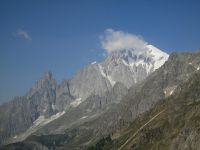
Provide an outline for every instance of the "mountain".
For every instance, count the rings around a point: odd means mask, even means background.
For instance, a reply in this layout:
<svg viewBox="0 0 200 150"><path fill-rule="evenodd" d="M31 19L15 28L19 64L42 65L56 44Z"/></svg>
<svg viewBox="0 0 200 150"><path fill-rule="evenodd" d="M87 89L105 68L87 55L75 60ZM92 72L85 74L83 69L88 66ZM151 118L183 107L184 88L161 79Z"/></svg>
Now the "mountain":
<svg viewBox="0 0 200 150"><path fill-rule="evenodd" d="M168 55L155 47L151 45L147 45L145 51L141 51L133 49L125 50L115 51L108 55L108 57L102 62L98 63L93 63L79 71L70 79L68 83L69 85L69 89L71 93L74 97L79 98L83 101L92 94L99 95L101 96L104 93L109 90L113 87L115 83L119 82L124 84L128 88L134 84L139 82L146 78L150 74L164 64L164 62L168 59Z"/></svg>
<svg viewBox="0 0 200 150"><path fill-rule="evenodd" d="M159 117L159 111L156 110L157 106L168 100L173 95L175 95L182 85L187 85L188 81L193 78L193 74L199 70L200 64L200 50L192 53L172 53L167 62L143 80L128 88L123 83L116 83L111 90L106 92L103 96L92 95L72 109L70 109L60 117L47 124L36 131L23 142L21 143L16 143L17 147L21 144L27 145L30 142L41 145L49 149L53 148L58 149L83 149L94 144L101 145L107 143L111 146L110 148L116 149L114 143L119 143L117 146L118 148L124 144L126 139L129 137L128 131L133 127L134 131L139 129L152 118L158 114ZM144 115L149 118L143 122L140 117ZM151 115L151 110L158 112ZM108 136L110 137L102 139L98 142L100 138ZM143 123L139 124L137 120ZM185 90L186 95L187 95L187 90ZM12 146L12 144L8 146Z"/></svg>
<svg viewBox="0 0 200 150"><path fill-rule="evenodd" d="M102 74L105 74L107 78L110 82L112 85L116 82L120 82L127 86L128 87L132 86L132 85L141 81L144 79L151 73L157 69L164 64L164 63L168 58L168 54L165 53L161 51L155 47L151 45L147 45L145 50L142 51L133 49L117 51L113 51L106 59L105 61L100 64L100 69L102 70Z"/></svg>
<svg viewBox="0 0 200 150"><path fill-rule="evenodd" d="M159 149L168 150L191 150L191 149L195 150L199 149L200 142L199 138L200 110L199 112L200 104L200 93L199 95L200 87L200 71L198 70L191 75L189 79L182 84L177 87L173 94L158 103L151 109L135 119L131 125L123 130L115 133L107 137L102 139L93 146L87 149L92 150L98 149L105 150L124 150L128 149L133 150L144 150L148 149L161 150Z"/></svg>
<svg viewBox="0 0 200 150"><path fill-rule="evenodd" d="M74 76L58 85L50 72L46 72L41 79L37 81L35 85L27 92L25 96L17 97L13 100L0 106L0 127L1 131L0 138L0 143L3 144L15 142L23 140L34 133L42 134L43 133L47 134L52 133L63 133L64 130L77 126L83 123L97 118L107 112L113 106L118 105L128 92L129 88L136 85L144 80L148 76L162 65L168 59L168 55L151 45L148 45L145 49L145 51L141 51L134 49L116 51L108 55L108 56L103 62L90 64L77 72ZM52 130L48 130L49 127Z"/></svg>
<svg viewBox="0 0 200 150"><path fill-rule="evenodd" d="M143 139L147 141L147 146L155 147L148 143L149 136L155 142L158 135L151 131L146 135L144 132L144 137L140 140L139 145L132 143L127 145L126 139L132 139L132 135L144 129L146 123L154 121L154 119L165 113L162 109L164 105L169 106L168 111L172 106L179 107L179 104L175 104L171 97L183 95L187 96L191 92L191 94L188 100L192 97L196 100L198 95L198 84L193 87L195 89L193 93L186 86L198 79L194 74L198 73L200 66L200 51L189 53L172 53L167 61L156 70L156 61L165 61L157 55L147 53L142 53L144 57L137 57L137 59L132 59L133 54L128 55L128 59L125 59L129 50L123 50L111 54L102 62L98 64L94 63L77 72L75 76L68 80L64 81L54 89L52 76L47 82L52 88L44 86L46 90L53 89L56 91L55 101L51 100L49 103L54 104L49 106L55 111L46 111L53 113L49 117L45 117L46 113L42 113L33 119L32 125L15 137L16 140L7 141L8 143L12 142L23 141L18 143L8 145L6 148L20 148L33 146L39 149L85 149L93 145L91 148L99 147L114 149L121 147L125 149L132 148L136 145L136 148L141 148ZM123 77L117 76L111 71L115 70L116 66L119 73L129 74L131 72L124 72L124 70L132 70L132 77L127 80L120 81ZM144 79L137 79L135 83L135 79L141 72L137 70L143 70L146 74L144 72ZM128 80L132 81L132 85L126 84ZM151 73L148 74L149 66L151 66ZM96 84L102 80L102 82L96 88ZM86 90L82 93L77 92L82 90L81 89ZM91 88L92 84L90 81L94 82L93 88ZM159 134L160 129L154 132ZM82 88L87 86L90 90ZM142 56L138 52L136 56ZM135 65L140 61L141 65ZM171 130L169 130L168 134L171 134ZM94 78L99 79L96 82ZM132 53L136 53L133 49ZM133 70L135 66L137 69ZM177 99L184 99L180 97ZM77 84L80 86L75 86Z"/></svg>
<svg viewBox="0 0 200 150"><path fill-rule="evenodd" d="M167 62L157 70L150 75L144 80L136 85L130 88L127 93L118 104L114 104L105 112L100 116L84 123L71 129L65 130L65 134L69 134L75 130L76 130L76 141L75 145L80 145L84 146L89 145L96 142L96 140L100 138L129 126L131 122L143 113L147 111L153 107L157 103L162 100L166 97L170 96L176 88L178 86L185 82L193 73L199 69L200 63L200 51L190 53L175 53L171 54ZM67 148L74 143L69 141L65 141L64 149L68 149ZM86 138L85 135L80 134L84 131L87 133L94 133ZM43 131L48 130L52 130L52 127L60 127L59 126L44 127ZM81 137L85 139L85 141L81 141ZM41 130L36 135L40 135ZM51 134L57 134L56 133Z"/></svg>

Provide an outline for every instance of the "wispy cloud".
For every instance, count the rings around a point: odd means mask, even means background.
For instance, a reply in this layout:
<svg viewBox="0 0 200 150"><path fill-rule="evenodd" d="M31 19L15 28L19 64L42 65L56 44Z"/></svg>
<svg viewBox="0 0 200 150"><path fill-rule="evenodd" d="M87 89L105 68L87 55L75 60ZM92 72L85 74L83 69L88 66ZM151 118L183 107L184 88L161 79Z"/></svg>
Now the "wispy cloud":
<svg viewBox="0 0 200 150"><path fill-rule="evenodd" d="M29 35L27 31L23 30L19 29L21 30L19 30L14 33L15 37L16 37L26 40L31 41L32 39L30 35Z"/></svg>
<svg viewBox="0 0 200 150"><path fill-rule="evenodd" d="M130 49L145 50L145 46L147 45L147 42L143 40L141 36L139 36L132 34L121 31L115 31L112 29L106 29L103 36L102 34L100 37L102 48L106 50L108 54L114 51L116 51L124 49Z"/></svg>

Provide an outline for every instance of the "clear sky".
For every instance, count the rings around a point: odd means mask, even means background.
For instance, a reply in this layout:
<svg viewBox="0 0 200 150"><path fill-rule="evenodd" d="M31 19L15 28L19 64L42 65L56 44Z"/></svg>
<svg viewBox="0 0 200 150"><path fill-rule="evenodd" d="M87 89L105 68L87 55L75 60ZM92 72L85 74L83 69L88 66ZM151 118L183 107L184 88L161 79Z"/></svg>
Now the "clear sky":
<svg viewBox="0 0 200 150"><path fill-rule="evenodd" d="M105 53L101 46L100 37L106 29L110 28L114 30L119 30L133 34L142 36L144 40L168 53L175 51L188 51L196 49L200 47L200 0L64 0L1 0L0 3L0 103L8 100L15 96L23 95L45 71L52 71L53 75L59 82L70 77L80 68L95 60L100 61L104 58L103 53Z"/></svg>

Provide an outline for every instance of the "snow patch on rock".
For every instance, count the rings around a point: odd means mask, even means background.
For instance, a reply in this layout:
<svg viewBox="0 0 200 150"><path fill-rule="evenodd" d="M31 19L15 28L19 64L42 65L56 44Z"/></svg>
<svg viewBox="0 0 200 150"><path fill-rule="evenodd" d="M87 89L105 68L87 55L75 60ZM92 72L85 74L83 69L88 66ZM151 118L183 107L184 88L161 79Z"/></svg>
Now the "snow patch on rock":
<svg viewBox="0 0 200 150"><path fill-rule="evenodd" d="M162 66L165 62L166 61L167 61L169 56L168 54L164 52L152 45L148 45L146 46L148 50L147 53L151 55L152 55L154 63L154 70L155 70Z"/></svg>
<svg viewBox="0 0 200 150"><path fill-rule="evenodd" d="M56 110L56 107L53 103L52 106L51 106L54 111Z"/></svg>
<svg viewBox="0 0 200 150"><path fill-rule="evenodd" d="M79 106L81 102L82 104L82 98L77 98L77 99L70 103L70 106L74 107L74 108L78 106L78 104Z"/></svg>
<svg viewBox="0 0 200 150"><path fill-rule="evenodd" d="M84 116L79 119L84 119L88 117L89 116Z"/></svg>
<svg viewBox="0 0 200 150"><path fill-rule="evenodd" d="M61 112L59 112L54 115L50 116L52 117L46 118L44 117L46 116L40 116L33 122L33 126L30 128L33 128L39 126L43 126L58 118L62 116L64 113L65 115L65 111Z"/></svg>
<svg viewBox="0 0 200 150"><path fill-rule="evenodd" d="M111 76L107 76L107 78L111 84L113 86L114 86L116 82L113 80Z"/></svg>
<svg viewBox="0 0 200 150"><path fill-rule="evenodd" d="M177 86L173 86L169 87L166 87L164 90L165 97L167 97L171 96L174 92Z"/></svg>
<svg viewBox="0 0 200 150"><path fill-rule="evenodd" d="M99 65L99 70L102 76L108 80L112 86L114 86L116 82L113 80L111 76L107 75L106 74L103 69L103 68L99 63L98 67Z"/></svg>
<svg viewBox="0 0 200 150"><path fill-rule="evenodd" d="M19 136L15 136L13 138L15 139Z"/></svg>

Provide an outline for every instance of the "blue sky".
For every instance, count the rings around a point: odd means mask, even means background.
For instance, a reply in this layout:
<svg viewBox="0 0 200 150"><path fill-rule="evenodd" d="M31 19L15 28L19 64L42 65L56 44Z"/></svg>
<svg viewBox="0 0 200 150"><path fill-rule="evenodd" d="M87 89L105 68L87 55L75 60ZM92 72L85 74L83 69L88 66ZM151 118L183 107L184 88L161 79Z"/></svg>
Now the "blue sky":
<svg viewBox="0 0 200 150"><path fill-rule="evenodd" d="M70 77L80 68L95 60L101 61L105 52L101 46L100 37L106 29L110 28L114 30L119 30L133 34L142 36L144 40L169 53L173 51L188 51L196 49L200 47L200 0L167 0L163 1L159 0L85 0L28 0L19 0L15 1L11 0L1 0L0 3L0 81L0 103L8 100L15 96L23 95L45 71L51 70L54 76L59 82Z"/></svg>

